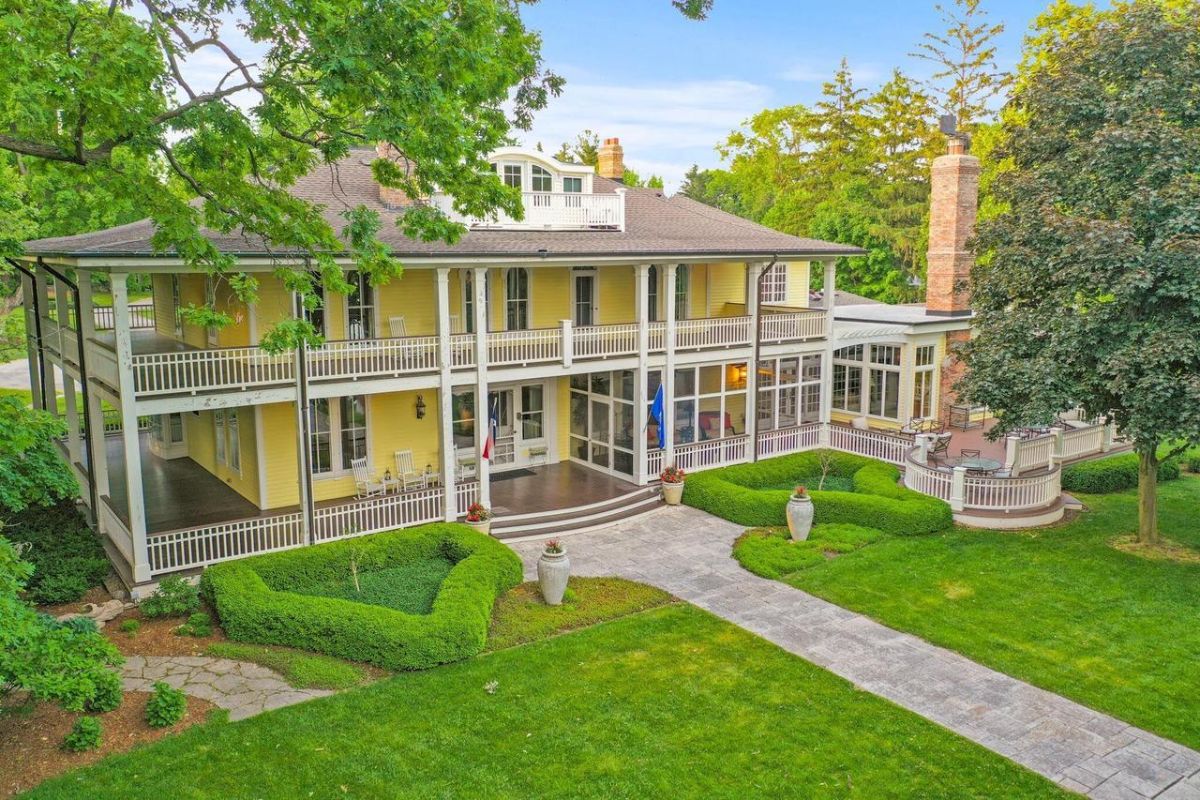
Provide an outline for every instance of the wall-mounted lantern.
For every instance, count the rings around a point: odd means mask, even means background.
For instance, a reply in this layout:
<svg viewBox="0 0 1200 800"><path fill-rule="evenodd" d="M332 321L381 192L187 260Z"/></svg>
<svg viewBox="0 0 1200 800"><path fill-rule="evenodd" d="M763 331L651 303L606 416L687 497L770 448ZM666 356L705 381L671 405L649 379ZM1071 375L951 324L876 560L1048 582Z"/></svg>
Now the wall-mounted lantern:
<svg viewBox="0 0 1200 800"><path fill-rule="evenodd" d="M418 394L416 400L415 406L416 414L416 418L419 420L425 418L426 406L422 396Z"/></svg>

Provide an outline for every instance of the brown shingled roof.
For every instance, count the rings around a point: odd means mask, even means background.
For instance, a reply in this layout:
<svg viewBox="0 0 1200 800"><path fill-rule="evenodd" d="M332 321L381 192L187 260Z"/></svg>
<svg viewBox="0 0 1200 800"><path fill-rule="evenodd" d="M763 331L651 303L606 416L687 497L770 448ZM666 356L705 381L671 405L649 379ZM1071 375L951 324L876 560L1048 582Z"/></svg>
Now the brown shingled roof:
<svg viewBox="0 0 1200 800"><path fill-rule="evenodd" d="M667 198L657 189L629 188L626 198L626 227L625 231L595 230L470 230L454 246L441 242L422 242L405 236L395 225L398 212L383 205L369 166L375 155L374 150L358 150L333 166L321 166L297 182L291 192L324 208L324 215L336 231L344 226L340 211L361 204L380 212L384 223L379 236L398 257L554 256L686 256L690 255L787 257L860 254L859 248L784 234L681 196ZM26 242L27 254L77 257L147 256L156 255L150 243L154 228L148 219L96 232ZM205 235L224 252L240 255L287 255L278 248L267 248L260 239L205 230ZM596 176L593 191L612 194L622 184Z"/></svg>

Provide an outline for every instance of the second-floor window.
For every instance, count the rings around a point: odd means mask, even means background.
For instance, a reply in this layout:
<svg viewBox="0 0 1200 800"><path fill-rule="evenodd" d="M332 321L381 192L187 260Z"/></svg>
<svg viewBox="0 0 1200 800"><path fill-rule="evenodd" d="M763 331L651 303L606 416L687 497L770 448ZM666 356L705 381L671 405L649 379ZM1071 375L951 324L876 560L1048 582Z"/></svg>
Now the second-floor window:
<svg viewBox="0 0 1200 800"><path fill-rule="evenodd" d="M583 189L583 179L578 177L562 177L562 191L566 193L582 193Z"/></svg>
<svg viewBox="0 0 1200 800"><path fill-rule="evenodd" d="M183 320L181 314L181 289L179 276L174 274L170 276L171 284L171 293L173 312L173 324L174 334L176 338L182 338L183 334Z"/></svg>
<svg viewBox="0 0 1200 800"><path fill-rule="evenodd" d="M524 330L529 328L529 276L527 268L513 268L508 270L505 275L506 291L506 330Z"/></svg>
<svg viewBox="0 0 1200 800"><path fill-rule="evenodd" d="M312 400L309 405L311 469L314 475L329 474L350 471L353 459L367 457L367 421L365 395L353 395L335 399L323 398Z"/></svg>
<svg viewBox="0 0 1200 800"><path fill-rule="evenodd" d="M766 304L782 305L787 303L787 264L777 263L763 274L761 285L761 303Z"/></svg>
<svg viewBox="0 0 1200 800"><path fill-rule="evenodd" d="M324 285L319 275L314 277L312 288L312 293L317 303L316 307L303 309L304 318L313 326L318 333L324 335L326 331L326 317Z"/></svg>
<svg viewBox="0 0 1200 800"><path fill-rule="evenodd" d="M523 184L522 167L518 164L503 164L502 178L504 183L508 186L523 189Z"/></svg>
<svg viewBox="0 0 1200 800"><path fill-rule="evenodd" d="M474 292L474 280L473 271L469 269L462 270L463 312L463 330L467 333L475 333Z"/></svg>
<svg viewBox="0 0 1200 800"><path fill-rule="evenodd" d="M347 338L356 340L370 338L374 335L374 310L373 289L366 274L355 271L351 271L347 277L352 289L346 298L347 310Z"/></svg>
<svg viewBox="0 0 1200 800"><path fill-rule="evenodd" d="M531 189L535 192L552 192L553 181L551 173L545 169L534 164L531 168Z"/></svg>
<svg viewBox="0 0 1200 800"><path fill-rule="evenodd" d="M688 265L679 264L676 271L675 294L674 300L675 304L675 319L680 320L688 318L689 302L689 286L690 270Z"/></svg>
<svg viewBox="0 0 1200 800"><path fill-rule="evenodd" d="M596 274L593 269L581 269L573 273L574 310L573 317L573 323L577 326L590 326L596 324L595 303Z"/></svg>
<svg viewBox="0 0 1200 800"><path fill-rule="evenodd" d="M649 321L654 322L659 320L660 273L657 265L650 265L647 277L648 284L647 295L647 309Z"/></svg>

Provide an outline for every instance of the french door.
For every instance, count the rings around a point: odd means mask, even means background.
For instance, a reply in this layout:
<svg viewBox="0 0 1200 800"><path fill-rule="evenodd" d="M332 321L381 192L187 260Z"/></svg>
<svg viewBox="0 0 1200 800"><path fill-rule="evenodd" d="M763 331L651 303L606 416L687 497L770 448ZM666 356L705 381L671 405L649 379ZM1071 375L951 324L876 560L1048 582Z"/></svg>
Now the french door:
<svg viewBox="0 0 1200 800"><path fill-rule="evenodd" d="M570 398L570 455L571 459L609 473L621 476L633 476L634 415L632 370L572 375Z"/></svg>
<svg viewBox="0 0 1200 800"><path fill-rule="evenodd" d="M494 409L498 421L494 455L491 463L495 469L517 468L535 462L545 463L547 452L545 390L542 382L499 387L488 393L487 419L491 417Z"/></svg>
<svg viewBox="0 0 1200 800"><path fill-rule="evenodd" d="M596 324L596 274L594 270L589 269L585 270L574 270L572 274L573 286L573 322L575 326L591 326Z"/></svg>

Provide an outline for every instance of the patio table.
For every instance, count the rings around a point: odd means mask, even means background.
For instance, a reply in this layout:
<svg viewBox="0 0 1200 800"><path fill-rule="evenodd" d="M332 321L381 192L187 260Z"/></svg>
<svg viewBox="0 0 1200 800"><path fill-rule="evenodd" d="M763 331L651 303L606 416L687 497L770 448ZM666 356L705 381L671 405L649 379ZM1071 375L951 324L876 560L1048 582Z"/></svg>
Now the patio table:
<svg viewBox="0 0 1200 800"><path fill-rule="evenodd" d="M963 467L972 472L990 473L998 470L1004 465L999 460L983 457L967 457L965 458L959 458L954 461L955 466Z"/></svg>

